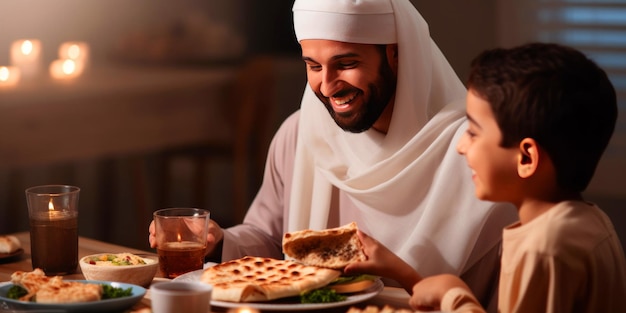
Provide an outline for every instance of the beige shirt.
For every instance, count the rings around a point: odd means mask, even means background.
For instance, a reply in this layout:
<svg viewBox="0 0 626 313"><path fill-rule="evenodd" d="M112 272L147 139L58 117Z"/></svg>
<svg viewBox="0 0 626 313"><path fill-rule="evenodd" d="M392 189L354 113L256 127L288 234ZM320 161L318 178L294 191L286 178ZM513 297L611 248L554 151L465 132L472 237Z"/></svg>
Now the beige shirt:
<svg viewBox="0 0 626 313"><path fill-rule="evenodd" d="M502 265L499 292L499 312L626 312L626 265L624 253L619 239L609 218L597 206L582 202L567 201L559 204L526 225L513 224L503 231L503 244ZM472 297L460 289L453 289L447 293L442 301L442 310L460 312L484 312Z"/></svg>

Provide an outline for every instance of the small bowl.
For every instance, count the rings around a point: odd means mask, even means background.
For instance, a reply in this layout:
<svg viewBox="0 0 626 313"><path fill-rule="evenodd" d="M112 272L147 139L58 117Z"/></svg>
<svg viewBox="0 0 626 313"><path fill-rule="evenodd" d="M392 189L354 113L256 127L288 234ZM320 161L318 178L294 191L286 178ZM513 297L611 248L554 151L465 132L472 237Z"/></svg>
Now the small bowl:
<svg viewBox="0 0 626 313"><path fill-rule="evenodd" d="M99 257L103 255L117 254L119 253L100 253L98 254L88 255L79 260L80 267L83 274L87 280L95 280L119 282L133 284L148 288L155 276L158 269L158 257L145 254L133 254L144 260L146 264L128 265L101 265L91 264L90 261L95 257Z"/></svg>

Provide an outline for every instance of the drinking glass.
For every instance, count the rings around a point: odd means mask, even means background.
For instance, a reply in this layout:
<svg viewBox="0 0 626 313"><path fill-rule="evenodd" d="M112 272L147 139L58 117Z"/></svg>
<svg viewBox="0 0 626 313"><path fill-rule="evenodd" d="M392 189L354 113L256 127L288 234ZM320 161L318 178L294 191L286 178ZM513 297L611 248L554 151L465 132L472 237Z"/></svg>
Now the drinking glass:
<svg viewBox="0 0 626 313"><path fill-rule="evenodd" d="M206 210L197 208L168 208L155 211L154 216L156 235L157 252L159 259L160 269L163 275L168 278L174 278L186 273L203 268L206 245L206 240L210 216L210 212Z"/></svg>

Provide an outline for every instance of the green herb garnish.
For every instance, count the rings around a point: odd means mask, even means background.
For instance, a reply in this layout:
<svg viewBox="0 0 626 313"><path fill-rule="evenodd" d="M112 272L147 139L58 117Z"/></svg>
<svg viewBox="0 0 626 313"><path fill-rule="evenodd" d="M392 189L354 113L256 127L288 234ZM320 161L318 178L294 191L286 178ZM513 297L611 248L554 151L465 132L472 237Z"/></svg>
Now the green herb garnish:
<svg viewBox="0 0 626 313"><path fill-rule="evenodd" d="M10 287L7 292L7 298L13 299L17 300L23 296L27 295L28 293L28 291L24 288L23 287L16 285L14 285Z"/></svg>
<svg viewBox="0 0 626 313"><path fill-rule="evenodd" d="M336 293L336 291L329 288L321 288L300 294L300 299L301 303L326 303L337 302L345 300L347 297L344 295Z"/></svg>
<svg viewBox="0 0 626 313"><path fill-rule="evenodd" d="M103 284L102 286L103 288L102 300L109 299L125 297L131 296L132 294L132 288L130 287L125 289Z"/></svg>

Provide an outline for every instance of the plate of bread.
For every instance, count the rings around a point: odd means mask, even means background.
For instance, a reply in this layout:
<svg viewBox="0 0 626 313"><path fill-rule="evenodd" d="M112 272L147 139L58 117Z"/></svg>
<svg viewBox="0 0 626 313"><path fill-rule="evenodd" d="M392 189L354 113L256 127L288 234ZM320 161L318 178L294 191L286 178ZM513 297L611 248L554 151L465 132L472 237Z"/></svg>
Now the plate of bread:
<svg viewBox="0 0 626 313"><path fill-rule="evenodd" d="M14 236L10 235L0 236L0 260L7 259L15 257L24 253L24 251L18 238Z"/></svg>
<svg viewBox="0 0 626 313"><path fill-rule="evenodd" d="M0 283L0 310L9 309L46 311L51 310L61 310L67 312L102 312L123 311L130 308L142 299L146 292L145 288L135 285L115 282L88 280L64 280L62 276L47 277L41 269L36 269L31 272L16 271L12 274L11 281Z"/></svg>
<svg viewBox="0 0 626 313"><path fill-rule="evenodd" d="M198 281L213 285L211 305L216 307L235 308L244 305L261 310L282 311L317 310L352 305L369 299L380 293L384 286L379 277L370 275L344 276L342 270L348 264L366 259L356 232L357 228L355 222L339 227L317 231L305 230L286 233L283 237L283 251L287 259L277 259L266 257L247 256L217 264L207 264L204 269L181 275L173 280Z"/></svg>

